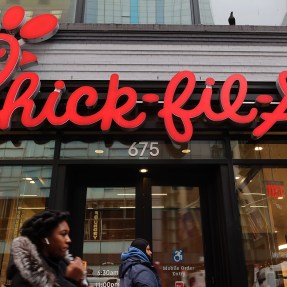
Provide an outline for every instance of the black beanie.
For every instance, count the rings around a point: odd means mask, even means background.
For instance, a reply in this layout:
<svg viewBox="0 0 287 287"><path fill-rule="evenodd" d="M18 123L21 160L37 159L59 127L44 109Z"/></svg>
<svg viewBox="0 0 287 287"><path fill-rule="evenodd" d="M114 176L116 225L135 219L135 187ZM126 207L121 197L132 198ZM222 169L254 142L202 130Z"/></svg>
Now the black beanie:
<svg viewBox="0 0 287 287"><path fill-rule="evenodd" d="M140 250L145 254L146 254L146 248L149 244L147 240L146 242L146 240L141 238L136 238L138 239L133 240L131 244L131 246L139 249Z"/></svg>

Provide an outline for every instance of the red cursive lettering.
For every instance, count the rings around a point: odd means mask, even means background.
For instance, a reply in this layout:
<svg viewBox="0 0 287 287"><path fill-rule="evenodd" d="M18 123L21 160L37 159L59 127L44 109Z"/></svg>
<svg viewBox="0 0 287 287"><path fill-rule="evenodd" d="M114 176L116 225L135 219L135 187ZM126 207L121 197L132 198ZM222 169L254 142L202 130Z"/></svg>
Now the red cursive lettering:
<svg viewBox="0 0 287 287"><path fill-rule="evenodd" d="M58 105L65 90L65 83L57 80L54 85L54 91L50 93L42 109L34 116L36 105L34 100L40 89L40 80L38 74L27 72L17 77L11 85L6 96L3 106L0 112L0 129L5 130L11 128L11 120L14 113L17 109L22 109L21 120L24 127L31 128L37 128L46 121L55 126L62 126L69 122L81 126L90 126L101 121L100 127L102 131L109 131L113 123L124 129L135 129L140 127L146 119L146 112L141 112L136 115L130 116L131 111L136 107L138 96L137 92L131 87L119 87L119 75L115 74L111 75L105 104L97 112L91 114L98 101L98 94L95 88L88 86L83 86L75 90L68 98L65 110L60 116L57 112ZM167 132L172 140L181 143L187 142L193 137L193 121L202 116L213 122L222 122L227 120L234 124L244 125L252 123L258 115L258 109L254 107L243 114L240 110L246 98L248 85L244 76L240 74L233 74L227 78L222 87L219 101L221 110L213 110L212 106L213 86L215 81L212 77L205 79L206 86L203 91L200 99L196 106L190 109L185 108L193 93L196 83L195 75L190 71L182 71L175 74L168 84L165 93L163 106L157 116L163 119ZM19 6L8 8L2 19L3 28L12 34L18 30L23 38L19 41L12 35L0 33L0 44L5 46L0 48L0 61L7 61L0 73L0 90L9 85L18 68L24 69L37 62L37 58L32 52L22 51L19 42L37 43L52 37L58 31L58 19L52 15L37 15L22 26L24 19L24 9ZM271 112L263 112L260 116L261 121L251 134L255 139L259 138L269 131L278 122L287 121L287 71L283 71L278 75L277 88L282 98L278 106ZM259 94L256 100L257 104L268 106L273 100L271 95ZM142 101L151 104L158 102L159 96L153 92L142 96ZM81 108L86 107L89 113L78 114L80 100L85 100ZM237 96L231 101L231 91L237 83ZM183 91L178 95L179 85L185 83Z"/></svg>
<svg viewBox="0 0 287 287"><path fill-rule="evenodd" d="M271 113L265 112L260 115L261 120L262 118L262 123L257 126L252 133L252 136L256 139L260 138L261 137L269 131L276 122L285 121L287 120L287 113L285 113L287 106L287 81L286 83L287 75L287 71L284 71L279 74L278 81L276 82L277 88L282 98L282 99L280 103Z"/></svg>
<svg viewBox="0 0 287 287"><path fill-rule="evenodd" d="M193 133L193 128L191 120L203 115L205 115L211 121L219 122L228 119L233 122L239 124L247 124L252 122L255 118L258 112L256 108L252 108L248 114L244 115L240 115L238 111L242 105L247 93L247 83L245 78L239 74L234 74L227 79L223 85L221 93L220 100L222 111L217 113L213 111L211 106L212 90L212 85L214 84L214 80L210 78L206 80L207 87L204 90L199 102L195 108L185 111L183 107L190 98L194 89L196 82L194 74L189 71L183 71L176 74L171 80L166 90L163 109L159 111L158 116L164 119L166 129L173 140L177 142L185 142L189 141ZM239 88L237 96L234 102L231 103L230 96L231 89L235 82L239 81ZM185 79L187 79L187 83L181 95L174 100L175 93L177 86ZM183 127L183 132L178 131L175 125L173 117L174 116L181 120Z"/></svg>
<svg viewBox="0 0 287 287"><path fill-rule="evenodd" d="M101 121L100 127L102 131L109 131L113 123L124 129L135 129L140 127L146 119L146 113L141 111L138 115L129 116L130 112L136 107L138 96L136 90L131 87L119 87L119 75L115 74L111 75L106 99L104 105L96 112L91 114L98 101L98 94L95 88L88 86L83 86L75 90L68 98L65 111L61 115L57 115L57 108L65 89L65 82L56 80L54 91L50 93L42 109L34 116L36 105L34 100L40 89L40 80L38 74L27 72L18 76L10 86L0 113L0 129L5 130L10 128L12 116L17 109L22 108L21 121L26 128L37 128L46 121L55 126L62 126L69 122L81 126L90 126ZM172 140L181 143L189 141L193 135L193 122L202 115L212 122L221 122L228 120L233 123L243 125L252 123L258 115L258 110L254 107L243 114L239 112L246 97L248 85L244 75L234 74L228 77L221 88L220 101L221 110L214 111L212 107L213 86L216 81L212 78L206 78L206 86L203 91L200 99L196 106L190 109L185 108L193 93L196 83L195 75L190 71L181 71L176 74L167 85L162 109L158 113L158 117L163 119L167 132ZM279 73L277 87L282 97L280 104L271 112L264 112L260 115L261 121L252 134L254 138L259 138L267 132L279 121L287 121L287 70ZM0 74L0 90L9 84L20 64L21 49L17 40L10 35L0 34L0 43L4 43L8 48L0 51L0 58L6 61L7 50L11 51L6 63ZM143 96L144 101L152 104L157 102L160 97L156 94L151 93ZM272 96L263 94L257 97L259 103L266 105L271 104ZM84 106L90 110L88 114L79 114L79 101L85 99ZM238 83L236 99L231 100L231 89ZM185 85L181 94L177 94L179 84ZM180 127L177 122L181 123Z"/></svg>

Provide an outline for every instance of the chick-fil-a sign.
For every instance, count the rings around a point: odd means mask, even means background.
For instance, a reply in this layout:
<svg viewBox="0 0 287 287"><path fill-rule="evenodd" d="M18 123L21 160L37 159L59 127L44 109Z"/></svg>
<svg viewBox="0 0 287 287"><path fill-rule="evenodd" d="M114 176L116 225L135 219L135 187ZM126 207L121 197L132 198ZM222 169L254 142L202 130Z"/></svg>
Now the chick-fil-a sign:
<svg viewBox="0 0 287 287"><path fill-rule="evenodd" d="M137 105L138 95L136 90L131 87L119 87L119 74L111 74L105 103L100 109L91 115L91 108L96 106L98 98L97 90L89 86L83 86L75 90L68 98L65 112L57 116L57 107L65 90L65 83L57 80L54 85L55 89L50 94L40 112L35 117L34 112L36 108L35 98L39 91L41 82L38 75L33 72L22 72L12 83L9 88L2 108L0 112L0 129L5 130L10 128L13 113L18 109L22 108L21 121L26 128L36 128L46 121L55 126L62 126L69 122L79 126L89 126L99 122L102 131L109 131L113 122L125 129L132 129L139 128L146 120L147 114L143 111L131 118L126 119L127 114L131 112ZM158 111L158 117L163 119L167 132L171 139L177 142L188 142L193 136L193 123L196 118L203 115L212 122L222 122L228 120L236 124L250 124L259 116L261 121L251 134L255 139L265 135L278 121L287 121L287 113L285 113L287 106L287 71L280 72L276 86L283 99L272 112L263 112L259 115L257 107L252 107L247 114L240 114L240 110L246 97L248 85L244 76L240 74L234 74L228 77L223 84L220 95L221 112L216 112L212 109L211 100L215 81L212 77L205 80L206 86L197 105L190 109L185 109L184 105L191 99L196 83L195 75L190 71L181 71L174 75L167 85L164 97L163 107ZM0 74L0 89L9 85L18 68L25 68L38 61L36 56L26 51L22 51L21 47L25 42L36 43L47 39L55 34L58 29L57 19L51 15L40 15L23 24L24 10L19 6L15 6L6 12L2 21L3 28L11 34L0 33L0 44L6 45L7 49L0 49L0 58L5 61L5 65ZM143 95L142 100L149 103L156 103L160 100L157 94L150 93ZM273 99L271 95L259 95L256 99L257 104L270 104ZM89 111L89 115L80 115L77 111L81 98L85 98L85 106ZM231 89L235 83L239 84L235 100L231 101ZM185 86L181 94L175 96L177 88L183 82ZM175 123L175 118L179 119L183 125L180 130ZM19 32L22 39L18 40L12 35ZM123 96L126 100L120 104Z"/></svg>

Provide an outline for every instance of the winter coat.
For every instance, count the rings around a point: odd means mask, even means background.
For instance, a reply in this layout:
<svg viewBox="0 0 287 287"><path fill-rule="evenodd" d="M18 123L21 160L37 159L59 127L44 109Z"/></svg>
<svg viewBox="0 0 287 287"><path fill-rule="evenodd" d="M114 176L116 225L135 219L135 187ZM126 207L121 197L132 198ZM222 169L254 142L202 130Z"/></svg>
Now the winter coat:
<svg viewBox="0 0 287 287"><path fill-rule="evenodd" d="M161 283L156 270L152 265L146 254L140 250L134 247L129 247L128 251L121 254L122 263L119 268L120 287L161 287Z"/></svg>
<svg viewBox="0 0 287 287"><path fill-rule="evenodd" d="M49 258L41 256L38 252L36 247L27 237L21 236L16 238L12 241L11 252L11 257L7 271L7 277L11 282L11 287L73 287L77 286L76 282L73 282L69 279L65 278L65 272L67 265L66 261L62 259Z"/></svg>

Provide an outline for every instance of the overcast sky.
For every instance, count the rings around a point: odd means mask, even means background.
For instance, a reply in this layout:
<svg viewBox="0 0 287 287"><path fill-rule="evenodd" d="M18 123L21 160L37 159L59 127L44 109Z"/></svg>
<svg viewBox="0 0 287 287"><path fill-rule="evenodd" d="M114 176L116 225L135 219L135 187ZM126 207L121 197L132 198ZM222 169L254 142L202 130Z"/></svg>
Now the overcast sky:
<svg viewBox="0 0 287 287"><path fill-rule="evenodd" d="M231 11L233 11L236 19L236 24L241 25L263 25L280 26L284 17L287 12L287 0L210 0L212 13L213 14L214 24L226 24L228 18Z"/></svg>

